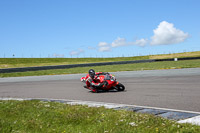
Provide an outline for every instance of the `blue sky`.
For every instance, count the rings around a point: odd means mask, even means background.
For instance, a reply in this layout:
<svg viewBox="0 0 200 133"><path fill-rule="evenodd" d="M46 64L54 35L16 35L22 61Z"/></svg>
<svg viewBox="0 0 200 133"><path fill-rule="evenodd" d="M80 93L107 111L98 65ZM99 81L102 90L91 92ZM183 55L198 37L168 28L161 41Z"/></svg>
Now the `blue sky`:
<svg viewBox="0 0 200 133"><path fill-rule="evenodd" d="M0 0L0 58L9 57L22 57L78 57L110 57L133 56L155 54L172 53L194 51L200 51L200 7L199 9L200 1L198 0Z"/></svg>

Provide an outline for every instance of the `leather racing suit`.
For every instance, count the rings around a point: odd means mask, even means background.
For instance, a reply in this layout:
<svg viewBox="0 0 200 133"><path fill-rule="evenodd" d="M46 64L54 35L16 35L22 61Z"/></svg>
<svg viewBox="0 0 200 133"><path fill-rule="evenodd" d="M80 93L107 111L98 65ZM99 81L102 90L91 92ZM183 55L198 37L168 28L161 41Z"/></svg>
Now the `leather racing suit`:
<svg viewBox="0 0 200 133"><path fill-rule="evenodd" d="M88 75L90 74L87 74L85 79L86 81L86 87L94 92L97 92L98 88L99 88L106 84L105 82L101 83L100 84L100 80L98 78L99 75L105 75L110 73L101 72L97 72L94 77L93 79Z"/></svg>

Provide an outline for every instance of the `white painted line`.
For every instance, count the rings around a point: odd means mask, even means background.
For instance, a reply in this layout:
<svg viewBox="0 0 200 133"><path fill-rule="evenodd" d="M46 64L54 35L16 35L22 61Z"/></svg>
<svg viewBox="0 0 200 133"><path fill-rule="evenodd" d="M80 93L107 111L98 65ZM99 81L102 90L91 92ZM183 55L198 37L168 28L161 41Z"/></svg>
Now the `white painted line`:
<svg viewBox="0 0 200 133"><path fill-rule="evenodd" d="M72 102L70 103L85 105L91 106L93 105L95 106L96 104L96 108L98 106L104 106L110 108L112 108L113 105L113 108L118 107L125 107L123 106L132 107L137 107L149 109L154 109L163 110L175 112L190 113L199 114L200 116L200 112L191 111L181 110L173 109L163 108L153 107L145 106L133 105L123 104L111 103L99 102L91 101L87 101L75 100Z"/></svg>
<svg viewBox="0 0 200 133"><path fill-rule="evenodd" d="M131 106L144 108L153 109L163 110L175 112L189 113L199 114L200 116L200 112L190 111L182 110L174 109L162 108L156 107L142 106L137 105L133 105ZM130 105L129 104L129 106L130 106Z"/></svg>
<svg viewBox="0 0 200 133"><path fill-rule="evenodd" d="M195 125L199 125L200 127L200 115L198 116L197 116L187 119L178 121L178 123L190 123Z"/></svg>
<svg viewBox="0 0 200 133"><path fill-rule="evenodd" d="M77 104L82 105L88 105L90 107L100 107L104 106L106 108L111 108L109 109L114 108L127 106L125 104L121 104L109 103L99 102L85 101L72 101L68 104L75 105Z"/></svg>
<svg viewBox="0 0 200 133"><path fill-rule="evenodd" d="M28 99L20 98L0 98L0 100L14 100L21 101L26 100Z"/></svg>

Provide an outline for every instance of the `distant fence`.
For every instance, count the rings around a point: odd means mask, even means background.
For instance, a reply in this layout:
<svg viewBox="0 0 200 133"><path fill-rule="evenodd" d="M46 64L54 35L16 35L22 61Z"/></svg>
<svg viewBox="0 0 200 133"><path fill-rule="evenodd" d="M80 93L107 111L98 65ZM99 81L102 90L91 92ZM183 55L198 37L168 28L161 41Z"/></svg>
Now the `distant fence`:
<svg viewBox="0 0 200 133"><path fill-rule="evenodd" d="M170 61L185 60L189 60L200 59L200 57L189 57L185 58L179 58L163 59L156 59L140 60L126 61L110 62L95 63L79 64L64 65L50 66L33 67L14 68L0 69L0 73L9 73L18 72L35 71L43 70L58 69L63 69L79 67L83 67L98 66L111 65L126 64L143 63L153 62L166 61Z"/></svg>

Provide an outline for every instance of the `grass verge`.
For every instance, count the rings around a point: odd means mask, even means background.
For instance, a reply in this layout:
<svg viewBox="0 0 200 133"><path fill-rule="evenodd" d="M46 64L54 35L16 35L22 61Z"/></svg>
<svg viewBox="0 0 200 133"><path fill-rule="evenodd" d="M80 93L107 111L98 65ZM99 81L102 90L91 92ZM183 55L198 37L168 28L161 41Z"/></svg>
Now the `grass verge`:
<svg viewBox="0 0 200 133"><path fill-rule="evenodd" d="M166 54L154 55L144 56L126 57L105 58L0 58L0 68L11 68L24 67L28 67L45 66L58 65L77 64L90 63L105 62L124 61L136 60L153 59L160 59L173 58L192 57L200 57L200 51L197 51L193 52L186 52L182 53Z"/></svg>
<svg viewBox="0 0 200 133"><path fill-rule="evenodd" d="M144 70L148 70L167 69L171 69L190 68L195 68L200 67L200 60L187 60L183 61L171 61L161 62L143 63L132 64L116 65L107 65L103 66L87 67L81 67L66 69L55 69L51 70L35 71L24 72L8 73L0 73L0 77L12 77L29 76L34 76L47 75L51 75L68 74L85 73L89 72L87 71L92 68L97 71L109 72L124 71L131 71Z"/></svg>
<svg viewBox="0 0 200 133"><path fill-rule="evenodd" d="M176 58L191 57L200 57L200 51L197 51L193 52L187 52L181 53L167 54L155 55L151 55L150 54L149 59L163 59L172 58Z"/></svg>
<svg viewBox="0 0 200 133"><path fill-rule="evenodd" d="M0 58L0 68L9 68L26 67L44 66L59 65L78 64L89 63L106 62L122 61L139 60L149 59L149 57L147 56L139 56L137 57L126 57L108 58Z"/></svg>
<svg viewBox="0 0 200 133"><path fill-rule="evenodd" d="M189 132L196 133L200 132L200 126L197 126L189 124L179 124L174 121L168 120L160 117L156 117L152 115L136 113L122 110L118 110L106 109L103 107L98 108L94 108L86 106L76 105L70 105L54 102L44 102L36 100L30 101L0 101L0 133L15 132L28 132L33 133L37 132L60 133L119 133L136 133L140 132L144 133L166 132Z"/></svg>

